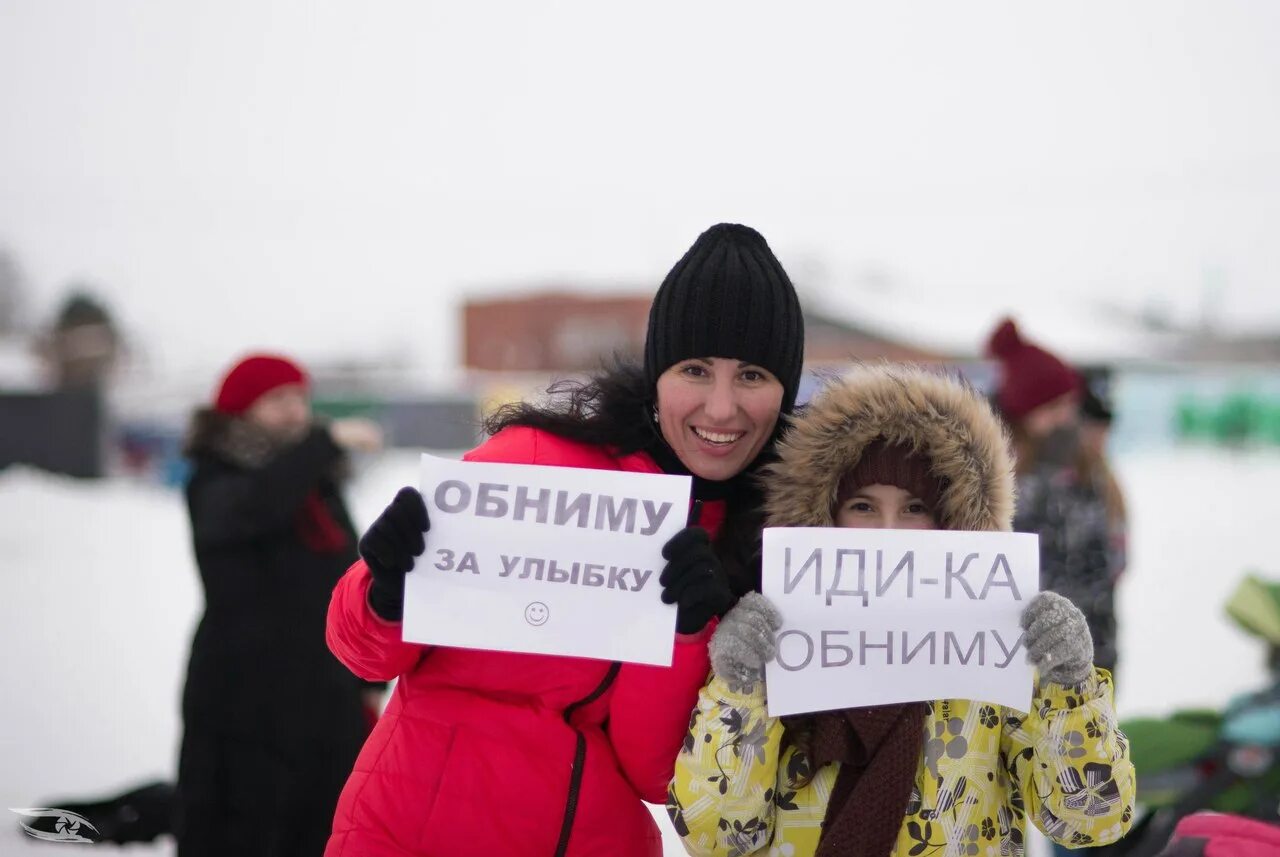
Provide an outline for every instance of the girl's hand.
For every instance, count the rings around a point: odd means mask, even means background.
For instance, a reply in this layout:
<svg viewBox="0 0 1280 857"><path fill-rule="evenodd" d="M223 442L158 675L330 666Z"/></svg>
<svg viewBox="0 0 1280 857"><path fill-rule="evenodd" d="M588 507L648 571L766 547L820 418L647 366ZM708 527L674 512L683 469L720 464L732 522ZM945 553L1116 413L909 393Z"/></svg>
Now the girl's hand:
<svg viewBox="0 0 1280 857"><path fill-rule="evenodd" d="M765 664L776 655L775 635L781 626L781 616L768 598L759 593L752 592L743 596L734 608L727 613L716 628L708 648L713 670L726 681L732 689L740 691L763 679Z"/></svg>
<svg viewBox="0 0 1280 857"><path fill-rule="evenodd" d="M1024 610L1021 620L1029 660L1038 670L1042 679L1067 686L1081 684L1093 671L1094 646L1084 614L1070 601L1057 593L1046 591L1036 596Z"/></svg>

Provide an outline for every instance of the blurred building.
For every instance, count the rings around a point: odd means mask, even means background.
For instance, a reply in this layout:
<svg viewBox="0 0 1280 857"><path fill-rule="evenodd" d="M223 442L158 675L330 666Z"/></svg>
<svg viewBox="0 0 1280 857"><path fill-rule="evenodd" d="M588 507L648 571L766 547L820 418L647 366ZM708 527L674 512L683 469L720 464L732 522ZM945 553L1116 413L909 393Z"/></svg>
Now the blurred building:
<svg viewBox="0 0 1280 857"><path fill-rule="evenodd" d="M464 368L503 373L542 372L546 373L573 372L596 368L613 354L636 357L642 352L651 296L621 295L587 295L554 291L481 301L469 301L464 308L463 318Z"/></svg>
<svg viewBox="0 0 1280 857"><path fill-rule="evenodd" d="M808 365L828 365L846 363L852 360L870 360L885 359L894 361L923 363L954 362L964 359L967 355L930 347L825 313L810 309L805 311L805 360Z"/></svg>
<svg viewBox="0 0 1280 857"><path fill-rule="evenodd" d="M105 473L107 454L107 420L103 399L98 391L89 389L62 389L39 392L0 390L0 470L16 463L83 478L101 477Z"/></svg>
<svg viewBox="0 0 1280 857"><path fill-rule="evenodd" d="M1197 331L1186 334L1176 356L1185 361L1203 363L1260 364L1280 364L1280 334L1274 333L1240 334L1234 335L1209 331Z"/></svg>
<svg viewBox="0 0 1280 857"><path fill-rule="evenodd" d="M595 369L614 354L638 358L642 352L652 295L596 295L551 291L467 303L464 308L463 359L465 369L510 374L537 373L571 373ZM885 334L831 314L806 311L806 362L813 365L842 363L859 359L883 359L923 362L952 361L964 355L918 345L907 339Z"/></svg>

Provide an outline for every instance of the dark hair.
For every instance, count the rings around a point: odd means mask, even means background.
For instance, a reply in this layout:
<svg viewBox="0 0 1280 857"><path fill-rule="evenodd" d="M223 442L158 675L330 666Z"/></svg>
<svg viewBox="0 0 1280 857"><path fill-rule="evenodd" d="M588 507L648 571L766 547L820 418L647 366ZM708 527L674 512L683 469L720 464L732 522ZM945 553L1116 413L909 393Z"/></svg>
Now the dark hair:
<svg viewBox="0 0 1280 857"><path fill-rule="evenodd" d="M649 385L641 365L616 358L587 379L562 379L547 388L548 400L544 403L517 402L504 405L484 420L483 429L490 437L506 428L520 426L543 430L570 440L607 447L622 455L652 449L665 442L652 416L657 392ZM757 468L775 459L774 443L785 425L780 417L773 437L744 473L734 478L727 499L726 517L716 539L716 550L737 596L760 589L759 555L763 518L763 492L754 475Z"/></svg>
<svg viewBox="0 0 1280 857"><path fill-rule="evenodd" d="M546 390L550 401L539 404L520 402L503 405L483 421L484 432L491 436L509 427L520 426L540 429L570 440L611 447L621 454L629 454L651 446L659 437L651 417L656 396L646 380L643 368L636 363L615 359L587 379L563 379L555 382Z"/></svg>

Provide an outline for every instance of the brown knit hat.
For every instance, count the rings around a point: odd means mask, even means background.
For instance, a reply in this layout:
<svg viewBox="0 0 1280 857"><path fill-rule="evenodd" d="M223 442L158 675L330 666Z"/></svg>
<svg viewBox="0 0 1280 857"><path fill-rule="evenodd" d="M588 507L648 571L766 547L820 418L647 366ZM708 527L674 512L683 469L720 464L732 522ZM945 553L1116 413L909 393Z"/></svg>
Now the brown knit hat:
<svg viewBox="0 0 1280 857"><path fill-rule="evenodd" d="M890 445L882 438L874 441L866 448L856 464L842 478L838 487L836 509L838 509L863 487L878 484L894 486L904 489L925 503L931 511L937 512L946 481L930 473L931 461L904 445Z"/></svg>

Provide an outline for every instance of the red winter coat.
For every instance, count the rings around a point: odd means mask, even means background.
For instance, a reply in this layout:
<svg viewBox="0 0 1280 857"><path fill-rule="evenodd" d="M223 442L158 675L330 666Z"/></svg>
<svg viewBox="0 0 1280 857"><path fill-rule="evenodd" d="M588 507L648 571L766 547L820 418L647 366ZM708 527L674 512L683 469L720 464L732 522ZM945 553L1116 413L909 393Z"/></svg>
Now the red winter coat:
<svg viewBox="0 0 1280 857"><path fill-rule="evenodd" d="M328 614L327 639L334 654L356 674L369 680L401 678L386 711L363 748L340 799L325 857L446 857L513 855L612 855L652 857L661 853L660 833L642 801L662 803L692 710L709 668L706 647L710 629L695 637L676 637L672 667L661 667L587 659L428 646L401 641L401 624L382 621L365 603L371 572L359 560L336 587ZM463 457L467 460L660 473L658 466L644 452L614 458L606 450L527 428L508 428ZM723 503L705 503L698 521L714 535L724 516Z"/></svg>

